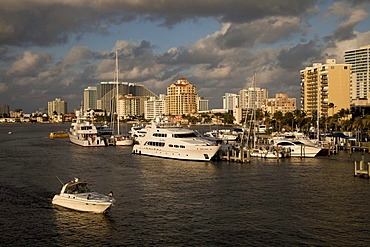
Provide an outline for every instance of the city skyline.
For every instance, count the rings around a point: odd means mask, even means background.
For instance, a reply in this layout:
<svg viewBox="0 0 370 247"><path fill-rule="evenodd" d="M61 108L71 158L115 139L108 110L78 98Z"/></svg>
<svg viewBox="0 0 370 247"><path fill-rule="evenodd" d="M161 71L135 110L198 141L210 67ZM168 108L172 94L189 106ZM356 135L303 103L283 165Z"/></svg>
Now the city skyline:
<svg viewBox="0 0 370 247"><path fill-rule="evenodd" d="M370 45L370 3L366 1L299 1L295 0L275 1L270 0L250 1L211 1L207 0L175 2L169 1L134 1L111 1L89 2L78 0L71 2L59 0L49 1L20 0L16 1L1 1L0 6L0 45L0 104L8 104L13 109L22 108L25 113L47 107L47 102L57 98L67 101L69 109L79 108L85 88L103 81L113 81L115 66L114 51L118 49L120 66L120 81L140 83L157 94L165 94L167 86L183 76L196 86L198 94L209 101L209 108L222 108L222 96L226 93L234 93L251 85L254 72L259 87L268 89L269 94L288 93L290 97L300 98L300 70L316 62L320 63L329 58L344 63L344 51Z"/></svg>

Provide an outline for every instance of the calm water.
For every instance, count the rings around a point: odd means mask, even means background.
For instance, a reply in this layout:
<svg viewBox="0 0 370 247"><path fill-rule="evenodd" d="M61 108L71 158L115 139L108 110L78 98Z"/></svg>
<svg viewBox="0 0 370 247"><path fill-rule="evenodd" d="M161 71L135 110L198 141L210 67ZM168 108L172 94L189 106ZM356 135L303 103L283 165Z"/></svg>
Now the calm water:
<svg viewBox="0 0 370 247"><path fill-rule="evenodd" d="M282 161L254 160L249 164L218 162L211 163L179 161L132 155L130 147L112 147L84 148L69 143L67 139L52 140L48 138L50 131L65 130L69 125L18 124L14 125L1 124L0 129L0 231L0 244L7 246L217 246L296 246L300 245L331 246L368 246L370 239L370 185L368 180L353 177L353 159L360 160L360 154L349 155L344 152L336 156L311 159L293 159ZM51 203L52 196L60 191L61 185L56 176L65 181L78 177L89 180L96 192L107 193L112 190L117 203L106 215L82 213L54 207Z"/></svg>

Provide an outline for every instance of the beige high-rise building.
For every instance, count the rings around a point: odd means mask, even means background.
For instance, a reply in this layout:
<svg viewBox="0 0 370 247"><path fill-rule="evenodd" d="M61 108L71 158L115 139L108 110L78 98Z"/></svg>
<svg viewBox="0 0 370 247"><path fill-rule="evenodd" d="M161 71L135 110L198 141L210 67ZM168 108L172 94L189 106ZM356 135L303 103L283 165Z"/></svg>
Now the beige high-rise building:
<svg viewBox="0 0 370 247"><path fill-rule="evenodd" d="M301 108L305 111L308 116L312 116L316 110L322 116L331 116L343 109L350 109L350 89L351 65L347 64L336 64L336 59L327 59L325 64L318 63L314 63L312 67L307 67L303 70L300 71L301 83Z"/></svg>
<svg viewBox="0 0 370 247"><path fill-rule="evenodd" d="M181 78L174 83L167 87L166 106L166 113L172 115L179 115L197 113L197 100L196 87L188 82L187 78Z"/></svg>
<svg viewBox="0 0 370 247"><path fill-rule="evenodd" d="M266 99L266 102L264 108L263 106L263 110L271 114L272 115L279 111L283 113L284 114L288 112L294 112L296 109L296 98L290 98L289 99L288 94L281 93L275 94L275 98L270 98Z"/></svg>

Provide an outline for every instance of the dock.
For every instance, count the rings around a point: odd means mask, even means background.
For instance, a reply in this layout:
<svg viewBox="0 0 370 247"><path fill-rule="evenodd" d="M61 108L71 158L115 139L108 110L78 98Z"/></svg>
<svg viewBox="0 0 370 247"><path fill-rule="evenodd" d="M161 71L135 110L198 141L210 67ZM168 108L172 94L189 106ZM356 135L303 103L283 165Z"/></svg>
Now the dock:
<svg viewBox="0 0 370 247"><path fill-rule="evenodd" d="M364 158L364 156L362 156L362 160L361 158L360 162L354 161L354 176L356 177L365 178L369 179L370 177L370 171L369 166L370 168L370 162L365 163Z"/></svg>

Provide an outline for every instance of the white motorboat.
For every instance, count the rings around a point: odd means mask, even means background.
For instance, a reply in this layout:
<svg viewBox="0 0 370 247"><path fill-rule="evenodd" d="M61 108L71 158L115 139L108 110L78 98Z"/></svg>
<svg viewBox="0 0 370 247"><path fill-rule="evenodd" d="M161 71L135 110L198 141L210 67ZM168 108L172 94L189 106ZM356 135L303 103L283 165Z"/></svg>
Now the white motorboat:
<svg viewBox="0 0 370 247"><path fill-rule="evenodd" d="M214 130L204 133L204 136L217 138L218 139L225 141L234 141L238 140L238 134L234 132L231 130L221 129L223 130Z"/></svg>
<svg viewBox="0 0 370 247"><path fill-rule="evenodd" d="M115 144L117 146L129 146L133 145L134 140L130 136L124 135L117 135L119 136L114 136Z"/></svg>
<svg viewBox="0 0 370 247"><path fill-rule="evenodd" d="M87 116L83 116L82 109L76 111L76 118L77 116L76 122L73 122L69 130L69 137L71 142L78 145L86 147L93 147L106 146L107 144L104 138L98 134L98 131L95 125L91 122Z"/></svg>
<svg viewBox="0 0 370 247"><path fill-rule="evenodd" d="M272 158L276 159L281 158L285 158L290 157L290 150L288 149L280 149L272 148L268 149L264 148L254 148L250 151L250 155L251 157L266 158Z"/></svg>
<svg viewBox="0 0 370 247"><path fill-rule="evenodd" d="M163 125L153 122L145 127L144 135L136 137L136 143L133 148L133 153L152 156L175 159L199 161L210 161L220 148L221 146L198 136L195 131L181 127Z"/></svg>
<svg viewBox="0 0 370 247"><path fill-rule="evenodd" d="M67 208L79 211L99 213L104 213L107 209L111 207L115 201L111 192L108 196L95 192L89 187L87 182L81 182L77 177L74 180L63 185L60 194L55 195L52 200L53 204Z"/></svg>
<svg viewBox="0 0 370 247"><path fill-rule="evenodd" d="M275 147L279 149L285 148L283 149L289 149L290 151L291 157L306 157L310 158L311 157L315 157L320 153L321 149L317 147L306 145L302 142L298 140L292 140L292 141L284 139L273 139L274 147Z"/></svg>

